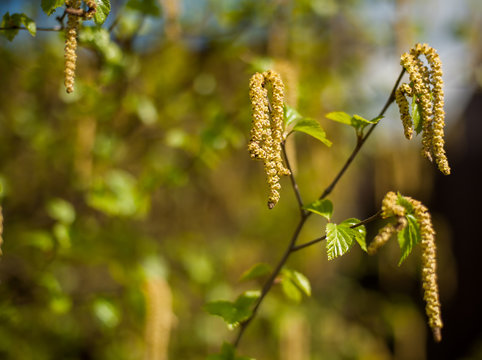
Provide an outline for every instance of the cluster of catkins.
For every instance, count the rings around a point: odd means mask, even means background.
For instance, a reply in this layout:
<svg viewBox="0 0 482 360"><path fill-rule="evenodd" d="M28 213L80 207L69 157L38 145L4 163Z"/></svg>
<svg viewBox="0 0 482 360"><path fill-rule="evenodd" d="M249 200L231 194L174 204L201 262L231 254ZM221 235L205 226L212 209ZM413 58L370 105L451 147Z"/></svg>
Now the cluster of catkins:
<svg viewBox="0 0 482 360"><path fill-rule="evenodd" d="M269 187L268 207L271 209L276 205L280 197L280 177L283 175L289 175L290 171L284 166L281 153L281 144L283 140L284 90L284 86L279 74L271 70L261 73L257 73L253 75L250 81L250 97L252 106L253 118L251 133L251 138L248 147L249 152L252 158L263 161ZM268 85L271 85L271 101L268 94Z"/></svg>
<svg viewBox="0 0 482 360"><path fill-rule="evenodd" d="M403 197L413 208L413 212L416 219L420 226L422 255L422 281L424 292L424 299L426 302L426 311L435 341L441 342L441 329L443 325L441 318L441 310L437 280L436 267L436 255L435 234L428 209L420 202L409 197ZM391 223L382 228L367 249L369 254L373 254L382 246L386 243L393 234L402 230L407 226L406 212L406 208L399 203L397 194L393 192L387 193L382 202L382 218L388 218L393 217L397 220L395 224Z"/></svg>
<svg viewBox="0 0 482 360"><path fill-rule="evenodd" d="M77 13L75 10L80 10L81 4L81 0L67 0L66 3L67 8L74 10L74 12L68 12L68 19L66 29L66 34L64 56L65 60L64 75L64 83L67 93L72 93L74 90L74 86L76 65L77 55L76 55L78 31L81 18L87 20L92 19L96 11L97 4L95 0L84 1L88 8L88 11L81 11Z"/></svg>
<svg viewBox="0 0 482 360"><path fill-rule="evenodd" d="M444 108L444 96L442 74L442 66L440 58L435 49L425 44L416 44L409 52L405 53L401 56L401 64L408 73L410 77L410 84L403 83L397 90L395 94L395 99L399 108L406 138L411 139L413 131L413 125L409 110L409 106L407 97L412 97L412 101L416 101L420 104L422 127L422 154L431 161L435 158L435 160L441 172L446 175L450 174L450 168L445 154L444 145L444 121L445 115ZM425 56L429 67L425 65L421 58L421 55Z"/></svg>

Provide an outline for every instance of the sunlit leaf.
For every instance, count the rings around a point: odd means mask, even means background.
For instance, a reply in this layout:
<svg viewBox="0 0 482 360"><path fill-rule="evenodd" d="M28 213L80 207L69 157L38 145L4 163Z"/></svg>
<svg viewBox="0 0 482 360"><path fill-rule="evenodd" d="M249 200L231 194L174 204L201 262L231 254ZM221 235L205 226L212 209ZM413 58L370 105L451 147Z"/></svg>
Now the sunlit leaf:
<svg viewBox="0 0 482 360"><path fill-rule="evenodd" d="M302 132L307 134L317 139L329 147L332 145L331 141L327 139L326 134L319 122L313 119L303 118L297 122L293 129L295 131Z"/></svg>
<svg viewBox="0 0 482 360"><path fill-rule="evenodd" d="M397 234L398 241L401 251L401 257L398 264L400 266L403 262L410 254L415 246L421 241L420 225L413 214L408 214L405 216L409 224Z"/></svg>
<svg viewBox="0 0 482 360"><path fill-rule="evenodd" d="M381 120L384 116L379 116L371 120L366 119L359 115L355 114L352 116L344 112L331 112L326 115L327 118L334 121L352 126L357 132L363 130L364 127L371 124L375 124Z"/></svg>
<svg viewBox="0 0 482 360"><path fill-rule="evenodd" d="M50 16L57 8L62 6L65 4L65 0L42 0L41 3L41 7L44 12L48 15Z"/></svg>
<svg viewBox="0 0 482 360"><path fill-rule="evenodd" d="M359 243L362 249L366 251L366 230L364 226L360 226L356 228L352 228L350 227L360 222L358 219L350 218L339 224L329 223L326 226L327 245L326 243L328 259L330 260L343 255L350 250L355 240Z"/></svg>
<svg viewBox="0 0 482 360"><path fill-rule="evenodd" d="M414 210L413 206L405 197L398 193L397 196L397 204L403 206L406 211L406 218L408 223L406 227L400 231L397 235L398 241L401 251L401 257L398 265L400 266L403 262L411 253L415 245L421 241L421 231L419 223L414 215Z"/></svg>
<svg viewBox="0 0 482 360"><path fill-rule="evenodd" d="M422 131L422 123L423 125L421 107L418 100L418 97L414 97L412 98L411 109L411 113L415 132L418 134Z"/></svg>
<svg viewBox="0 0 482 360"><path fill-rule="evenodd" d="M284 106L284 119L286 127L296 124L297 122L303 118L298 112L296 109L286 104Z"/></svg>
<svg viewBox="0 0 482 360"><path fill-rule="evenodd" d="M94 20L97 25L102 25L105 21L109 14L111 10L111 7L110 0L95 0L97 3L97 7L96 11L94 15Z"/></svg>
<svg viewBox="0 0 482 360"><path fill-rule="evenodd" d="M397 204L403 206L406 210L407 213L412 214L413 214L414 211L413 206L406 198L399 193L397 193Z"/></svg>
<svg viewBox="0 0 482 360"><path fill-rule="evenodd" d="M325 117L331 120L341 123L346 124L351 126L352 124L352 116L344 112L331 112L327 114L326 113Z"/></svg>
<svg viewBox="0 0 482 360"><path fill-rule="evenodd" d="M383 116L377 117L371 120L368 120L356 114L354 114L352 120L353 123L355 127L363 127L372 124L376 124L379 120L383 118Z"/></svg>
<svg viewBox="0 0 482 360"><path fill-rule="evenodd" d="M271 273L272 269L273 268L269 265L264 263L258 263L243 273L240 279L240 281L244 281L249 280L267 275Z"/></svg>
<svg viewBox="0 0 482 360"><path fill-rule="evenodd" d="M361 220L354 218L350 218L341 222L340 225L345 225L349 227L353 232L355 239L360 246L365 252L367 251L366 238L366 229L364 225L358 226L354 228L351 227L361 222L359 221Z"/></svg>
<svg viewBox="0 0 482 360"><path fill-rule="evenodd" d="M330 220L333 212L333 205L331 201L327 199L323 199L321 200L317 200L312 203L305 206L304 205L304 209L322 216L329 220Z"/></svg>

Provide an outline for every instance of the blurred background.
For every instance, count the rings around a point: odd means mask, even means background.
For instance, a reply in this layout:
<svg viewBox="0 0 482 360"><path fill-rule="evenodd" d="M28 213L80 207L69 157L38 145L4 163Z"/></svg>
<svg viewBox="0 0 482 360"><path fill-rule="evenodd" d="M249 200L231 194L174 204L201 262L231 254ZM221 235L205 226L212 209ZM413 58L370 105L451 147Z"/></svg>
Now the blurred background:
<svg viewBox="0 0 482 360"><path fill-rule="evenodd" d="M63 85L63 33L38 31L35 39L22 30L12 43L0 37L0 185L4 220L3 255L0 260L0 359L203 359L235 336L220 319L202 310L207 300L234 300L243 290L260 288L261 282L239 282L240 274L257 262L277 263L300 216L288 179L283 179L280 203L271 211L266 207L267 191L261 162L250 161L246 148L251 122L247 82L254 72L272 68L281 74L287 87L287 102L303 115L318 119L333 142L331 149L299 133L289 139L290 154L304 201L314 201L337 173L356 142L353 130L323 118L328 111L344 111L372 118L380 112L400 71L399 56L417 42L426 42L438 50L444 66L447 151L453 174L446 177L420 156L420 137L407 142L394 104L331 196L335 222L349 217L366 218L376 212L386 191L394 190L423 201L431 211L437 233L439 277L444 324L443 342L434 345L426 320L420 281L420 249L398 268L400 252L395 238L373 258L356 247L344 257L328 262L323 243L294 254L287 265L307 275L311 282L313 295L298 302L286 299L278 286L272 290L242 341L240 353L260 359L302 360L319 359L482 359L480 268L481 236L476 224L480 223L482 131L482 5L480 1L284 0L111 0L112 10L102 30L85 21L80 37L75 93L66 95ZM49 18L41 10L40 1L0 1L0 14L22 12L34 19L38 26L54 27L62 9ZM324 221L312 218L301 235L302 243L323 235ZM367 226L370 239L376 234L378 223Z"/></svg>

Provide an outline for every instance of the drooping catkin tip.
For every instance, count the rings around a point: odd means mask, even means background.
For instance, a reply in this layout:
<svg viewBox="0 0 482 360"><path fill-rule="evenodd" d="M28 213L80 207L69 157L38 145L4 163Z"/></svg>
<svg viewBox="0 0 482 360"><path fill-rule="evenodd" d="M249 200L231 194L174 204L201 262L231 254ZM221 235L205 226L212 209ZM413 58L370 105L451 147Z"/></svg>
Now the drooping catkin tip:
<svg viewBox="0 0 482 360"><path fill-rule="evenodd" d="M437 327L432 329L434 341L438 343L441 342L442 338L441 332L441 328Z"/></svg>

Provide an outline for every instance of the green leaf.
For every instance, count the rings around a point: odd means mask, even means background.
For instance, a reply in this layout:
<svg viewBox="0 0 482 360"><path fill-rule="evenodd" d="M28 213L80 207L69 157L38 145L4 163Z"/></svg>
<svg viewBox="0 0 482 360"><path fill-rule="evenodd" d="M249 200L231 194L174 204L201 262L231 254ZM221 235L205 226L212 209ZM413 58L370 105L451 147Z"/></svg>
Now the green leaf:
<svg viewBox="0 0 482 360"><path fill-rule="evenodd" d="M157 0L129 0L126 5L127 8L141 12L142 14L154 16L160 16L160 10L157 4Z"/></svg>
<svg viewBox="0 0 482 360"><path fill-rule="evenodd" d="M255 265L248 270L244 272L240 279L240 281L245 281L264 276L270 274L272 270L271 266L267 264L264 263L260 263Z"/></svg>
<svg viewBox="0 0 482 360"><path fill-rule="evenodd" d="M422 116L421 107L418 100L418 97L414 97L413 99L412 97L411 109L411 113L413 121L414 127L415 132L416 130L416 134L419 134L422 130L422 124L423 124L422 120Z"/></svg>
<svg viewBox="0 0 482 360"><path fill-rule="evenodd" d="M62 223L67 224L71 224L75 219L76 214L73 206L68 202L64 200L59 198L55 198L48 202L47 207L47 211L49 215L54 219Z"/></svg>
<svg viewBox="0 0 482 360"><path fill-rule="evenodd" d="M349 227L353 231L353 235L355 239L360 246L365 252L367 251L366 238L366 229L364 225L358 226L354 228L351 227L361 222L359 221L361 220L354 218L350 218L345 220L339 225L345 225Z"/></svg>
<svg viewBox="0 0 482 360"><path fill-rule="evenodd" d="M105 21L110 12L111 8L110 0L95 0L97 3L97 7L96 11L94 15L94 20L97 25L102 25Z"/></svg>
<svg viewBox="0 0 482 360"><path fill-rule="evenodd" d="M406 210L407 213L412 214L414 213L414 210L412 205L404 196L399 193L397 193L397 204L403 206Z"/></svg>
<svg viewBox="0 0 482 360"><path fill-rule="evenodd" d="M322 128L318 121L308 118L303 118L297 122L293 129L295 131L302 132L307 134L317 139L329 147L332 145L332 142L327 139L325 131Z"/></svg>
<svg viewBox="0 0 482 360"><path fill-rule="evenodd" d="M65 4L65 0L42 0L41 3L41 7L44 12L48 15L50 16L57 8L62 6Z"/></svg>
<svg viewBox="0 0 482 360"><path fill-rule="evenodd" d="M366 245L365 241L366 235L366 231L363 226L360 226L361 229L357 228L353 229L350 227L359 222L359 220L352 218L353 219L348 219L339 224L330 223L326 224L327 248L328 261L343 255L351 248L355 239L359 244L366 252Z"/></svg>
<svg viewBox="0 0 482 360"><path fill-rule="evenodd" d="M324 116L327 118L334 121L352 126L352 116L344 112L331 112Z"/></svg>
<svg viewBox="0 0 482 360"><path fill-rule="evenodd" d="M359 115L355 114L352 116L344 112L331 112L326 115L327 118L334 121L352 126L356 131L362 130L366 126L371 124L375 124L381 120L384 116L379 116L371 120L368 120Z"/></svg>
<svg viewBox="0 0 482 360"><path fill-rule="evenodd" d="M292 273L292 280L295 285L307 296L311 296L311 285L307 277L301 273L293 270Z"/></svg>
<svg viewBox="0 0 482 360"><path fill-rule="evenodd" d="M240 357L235 355L235 349L233 345L225 342L222 346L220 354L210 355L205 359L208 360L254 360L256 359L248 357L242 356Z"/></svg>
<svg viewBox="0 0 482 360"><path fill-rule="evenodd" d="M238 326L240 322L248 319L251 315L252 311L252 307L256 302L260 295L260 291L246 291L237 298L235 302L225 301L215 301L207 303L204 308L208 313L222 317L230 328Z"/></svg>
<svg viewBox="0 0 482 360"><path fill-rule="evenodd" d="M303 118L298 112L296 109L286 104L284 104L284 119L286 127L293 124L293 125Z"/></svg>
<svg viewBox="0 0 482 360"><path fill-rule="evenodd" d="M417 220L413 214L407 214L406 217L408 224L404 229L397 234L398 240L399 245L402 253L398 266L400 266L403 262L410 254L413 249L421 240L421 235L420 226Z"/></svg>
<svg viewBox="0 0 482 360"><path fill-rule="evenodd" d="M329 220L330 220L333 212L333 205L331 201L327 199L322 199L324 200L317 200L303 207L305 209L309 211L322 216Z"/></svg>
<svg viewBox="0 0 482 360"><path fill-rule="evenodd" d="M414 214L414 210L413 206L405 197L398 193L397 196L397 204L403 206L406 211L406 218L408 223L406 227L401 231L397 233L398 241L401 251L401 256L400 260L398 264L400 266L403 262L410 254L413 249L421 240L421 232L420 225L416 218Z"/></svg>
<svg viewBox="0 0 482 360"><path fill-rule="evenodd" d="M23 24L30 34L35 37L36 33L36 26L35 22L23 13L15 13L11 15L8 12L4 14L2 21L1 27L14 28L14 29L0 31L0 33L7 37L8 41L12 41L18 33L19 29L18 28Z"/></svg>
<svg viewBox="0 0 482 360"><path fill-rule="evenodd" d="M371 124L375 124L383 118L383 116L380 116L375 118L371 120L368 120L356 114L354 114L352 120L353 123L355 127L359 128L360 127L362 128L366 126Z"/></svg>
<svg viewBox="0 0 482 360"><path fill-rule="evenodd" d="M281 272L281 281L282 289L286 296L290 299L296 302L300 302L303 293L307 296L311 296L311 286L308 278L301 273L291 269L283 268Z"/></svg>
<svg viewBox="0 0 482 360"><path fill-rule="evenodd" d="M300 289L294 284L290 276L282 276L281 279L281 284L282 290L286 297L296 303L300 302L302 298L302 294Z"/></svg>

